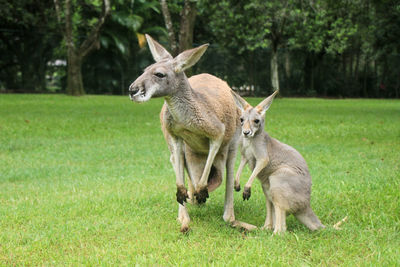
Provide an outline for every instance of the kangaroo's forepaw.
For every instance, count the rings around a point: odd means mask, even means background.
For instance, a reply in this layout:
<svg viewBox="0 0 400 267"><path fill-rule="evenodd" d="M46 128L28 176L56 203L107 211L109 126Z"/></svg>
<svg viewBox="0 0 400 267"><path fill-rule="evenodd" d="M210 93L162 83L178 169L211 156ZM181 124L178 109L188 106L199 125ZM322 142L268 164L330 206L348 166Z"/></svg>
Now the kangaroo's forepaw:
<svg viewBox="0 0 400 267"><path fill-rule="evenodd" d="M251 187L245 187L243 193L243 200L249 200L249 199L251 195Z"/></svg>
<svg viewBox="0 0 400 267"><path fill-rule="evenodd" d="M187 200L188 196L187 189L185 187L181 186L177 188L177 192L176 194L178 204L179 202L182 206Z"/></svg>
<svg viewBox="0 0 400 267"><path fill-rule="evenodd" d="M208 189L207 187L202 187L204 188L199 188L194 194L198 203L201 204L206 202L207 198L209 198Z"/></svg>
<svg viewBox="0 0 400 267"><path fill-rule="evenodd" d="M241 189L240 184L234 186L235 191L239 192Z"/></svg>

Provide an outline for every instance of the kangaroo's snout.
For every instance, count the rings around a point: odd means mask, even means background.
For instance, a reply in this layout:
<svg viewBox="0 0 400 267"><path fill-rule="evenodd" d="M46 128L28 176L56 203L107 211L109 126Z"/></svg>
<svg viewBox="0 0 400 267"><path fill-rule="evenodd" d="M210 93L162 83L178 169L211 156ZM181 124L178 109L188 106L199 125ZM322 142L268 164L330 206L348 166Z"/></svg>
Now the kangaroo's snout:
<svg viewBox="0 0 400 267"><path fill-rule="evenodd" d="M140 90L139 86L136 86L135 83L132 83L129 88L129 95L131 100L134 101L137 95L139 94Z"/></svg>
<svg viewBox="0 0 400 267"><path fill-rule="evenodd" d="M143 83L136 81L129 86L129 96L132 101L139 102L143 102L148 100L154 92L150 93L148 93L148 91Z"/></svg>
<svg viewBox="0 0 400 267"><path fill-rule="evenodd" d="M129 92L130 96L133 96L139 92L139 88L132 83L129 88Z"/></svg>

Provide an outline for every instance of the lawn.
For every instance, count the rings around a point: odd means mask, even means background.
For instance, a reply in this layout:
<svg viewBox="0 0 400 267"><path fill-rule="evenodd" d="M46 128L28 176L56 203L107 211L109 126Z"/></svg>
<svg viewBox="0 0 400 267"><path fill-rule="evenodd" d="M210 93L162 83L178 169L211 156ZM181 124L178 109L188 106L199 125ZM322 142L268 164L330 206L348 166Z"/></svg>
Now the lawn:
<svg viewBox="0 0 400 267"><path fill-rule="evenodd" d="M300 265L389 266L400 265L400 100L374 100L276 99L267 114L266 128L270 135L296 148L307 160L313 180L311 206L327 228L319 232L310 232L292 216L288 217L288 232L282 236L273 236L271 232L258 230L248 233L230 227L222 220L224 191L224 186L213 192L205 205L188 207L191 218L191 231L187 234L180 233L177 212L175 177L169 161L169 152L160 130L159 114L163 101L159 98L143 104L132 104L127 97L113 96L86 96L77 98L60 95L0 95L0 265L46 265L92 265L142 266L155 265L204 266L208 265L261 266ZM252 198L244 203L240 192L235 194L235 218L260 226L264 224L265 215L265 200L258 181L253 184ZM347 216L347 221L337 230L332 226ZM247 167L241 181L242 188L250 173ZM247 99L252 104L258 103L261 99Z"/></svg>

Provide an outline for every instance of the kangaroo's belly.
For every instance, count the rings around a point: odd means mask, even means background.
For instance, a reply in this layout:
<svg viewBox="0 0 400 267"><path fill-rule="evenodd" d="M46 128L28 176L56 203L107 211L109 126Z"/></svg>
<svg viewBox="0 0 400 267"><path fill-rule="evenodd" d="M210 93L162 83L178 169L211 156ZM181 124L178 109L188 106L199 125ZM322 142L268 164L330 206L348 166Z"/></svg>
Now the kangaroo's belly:
<svg viewBox="0 0 400 267"><path fill-rule="evenodd" d="M208 154L209 150L209 139L202 136L197 135L189 131L185 130L185 131L180 132L180 137L184 140L185 144L189 146L192 150L198 153L204 154Z"/></svg>

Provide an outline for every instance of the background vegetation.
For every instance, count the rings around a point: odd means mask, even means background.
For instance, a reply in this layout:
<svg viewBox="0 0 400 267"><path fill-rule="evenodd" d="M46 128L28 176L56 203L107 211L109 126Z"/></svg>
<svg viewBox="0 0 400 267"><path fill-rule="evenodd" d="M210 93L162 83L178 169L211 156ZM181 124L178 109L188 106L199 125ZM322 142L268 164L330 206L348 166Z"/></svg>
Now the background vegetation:
<svg viewBox="0 0 400 267"><path fill-rule="evenodd" d="M327 228L313 234L292 217L288 218L288 234L274 237L269 231L242 232L225 224L222 219L224 186L212 193L206 205L189 207L192 230L184 236L178 230L174 174L169 162L169 153L161 133L158 116L163 100L157 99L141 104L129 104L126 94L129 84L153 61L145 43L144 32L152 35L175 54L203 43L211 43L203 59L186 74L208 72L227 80L229 84L244 95L262 96L279 87L283 96L400 98L400 3L396 0L309 0L248 0L197 0L0 0L0 93L47 93L43 94L0 94L0 265L52 265L183 265L295 265L394 266L400 263L399 159L400 143L400 106L398 100L335 100L308 98L277 98L267 116L267 130L274 137L297 148L307 160L313 179L312 207ZM235 193L235 214L238 219L261 226L265 217L265 200L258 185L249 202L243 202L240 194ZM331 227L346 216L347 220L338 231ZM249 103L256 104L261 98L248 98ZM250 173L247 168L243 175L242 185ZM87 96L73 98L63 94ZM92 94L107 94L115 96L96 96Z"/></svg>
<svg viewBox="0 0 400 267"><path fill-rule="evenodd" d="M189 0L135 0L90 0L2 0L0 14L0 92L64 92L75 95L86 94L126 94L128 86L152 60L142 34L149 33L176 54L180 51L204 43L212 44L202 60L190 73L209 72L227 80L230 85L241 90L243 94L266 95L274 88L280 88L283 95L292 96L356 97L400 98L400 3L396 0L349 0L327 1L318 0L306 1L293 0L247 1L225 0L218 1L204 0L193 1ZM66 78L81 71L71 82ZM75 71L66 68L73 66Z"/></svg>
<svg viewBox="0 0 400 267"><path fill-rule="evenodd" d="M321 232L311 233L292 216L288 217L288 233L283 236L273 236L271 232L258 230L247 234L226 225L222 219L224 195L224 186L213 192L205 206L189 206L192 230L186 236L179 232L180 224L176 221L177 211L175 177L169 161L169 153L161 132L158 116L163 101L159 98L143 104L130 104L127 96L87 96L76 98L59 95L10 95L0 95L0 211L0 265L10 266L19 265L36 266L117 265L121 266L144 265L215 266L312 265L373 266L395 266L400 264L399 155L400 147L400 106L398 100L334 100L277 98L268 112L266 128L270 135L297 148L307 160L313 180L312 207L327 228ZM235 193L235 213L237 218L262 227L265 217L265 199L257 181L251 199L243 203L241 193ZM331 226L347 216L348 220L341 225L341 230L336 230ZM250 172L246 167L242 180L242 188ZM257 104L262 99L249 97L250 104Z"/></svg>

